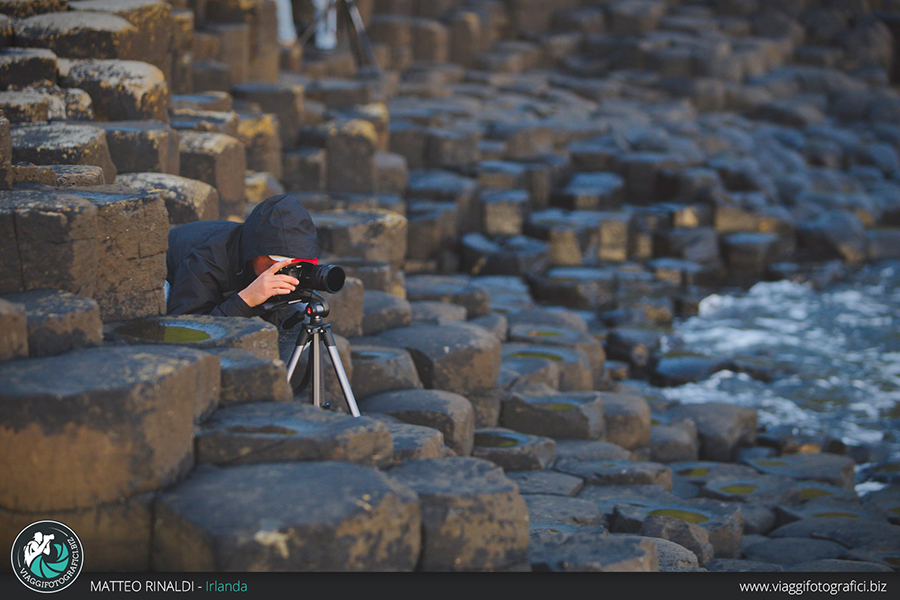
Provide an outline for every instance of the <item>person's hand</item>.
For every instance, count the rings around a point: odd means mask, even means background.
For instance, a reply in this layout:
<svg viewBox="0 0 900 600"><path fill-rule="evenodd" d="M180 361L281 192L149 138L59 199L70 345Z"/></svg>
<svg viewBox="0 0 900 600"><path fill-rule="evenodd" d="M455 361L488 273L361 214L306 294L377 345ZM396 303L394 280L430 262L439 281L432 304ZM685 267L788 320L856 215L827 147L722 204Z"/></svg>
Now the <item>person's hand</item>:
<svg viewBox="0 0 900 600"><path fill-rule="evenodd" d="M295 278L287 275L276 274L280 269L290 264L293 260L287 260L276 263L262 273L246 288L237 294L251 307L259 306L273 296L291 293L300 282Z"/></svg>

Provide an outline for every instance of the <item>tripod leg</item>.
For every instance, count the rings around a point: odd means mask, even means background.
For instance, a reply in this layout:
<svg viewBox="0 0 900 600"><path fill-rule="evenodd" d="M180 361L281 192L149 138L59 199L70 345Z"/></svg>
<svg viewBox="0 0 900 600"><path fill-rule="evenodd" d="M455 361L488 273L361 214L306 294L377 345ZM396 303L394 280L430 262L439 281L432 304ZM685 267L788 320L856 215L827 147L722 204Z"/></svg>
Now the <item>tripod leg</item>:
<svg viewBox="0 0 900 600"><path fill-rule="evenodd" d="M324 385L322 369L322 362L320 333L317 331L312 334L312 338L309 358L312 362L313 373L312 374L312 402L314 406L322 407L324 399Z"/></svg>
<svg viewBox="0 0 900 600"><path fill-rule="evenodd" d="M288 381L292 382L294 372L303 350L309 342L310 336L309 332L304 329L299 334L290 358L287 369Z"/></svg>
<svg viewBox="0 0 900 600"><path fill-rule="evenodd" d="M336 346L334 338L330 330L326 330L324 334L325 341L325 345L331 359L332 365L337 376L346 402L351 414L355 417L360 417L360 412L353 393Z"/></svg>
<svg viewBox="0 0 900 600"><path fill-rule="evenodd" d="M365 54L366 62L377 71L378 67L373 48L367 34L364 23L358 8L354 0L345 0L345 5L351 18L353 26L356 31L360 47Z"/></svg>

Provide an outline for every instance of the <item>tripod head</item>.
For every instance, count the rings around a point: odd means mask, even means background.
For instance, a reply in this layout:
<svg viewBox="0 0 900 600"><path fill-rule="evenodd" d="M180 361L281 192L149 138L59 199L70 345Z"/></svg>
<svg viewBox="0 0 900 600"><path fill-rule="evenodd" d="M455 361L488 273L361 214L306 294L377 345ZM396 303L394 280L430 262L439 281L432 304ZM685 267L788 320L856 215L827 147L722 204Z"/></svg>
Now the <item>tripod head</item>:
<svg viewBox="0 0 900 600"><path fill-rule="evenodd" d="M263 308L268 311L277 311L294 304L302 303L306 303L306 308L301 312L296 313L282 323L282 327L286 330L292 330L305 317L310 317L310 323L317 324L321 324L324 318L328 316L330 312L330 306L326 299L316 292L312 290L301 290L291 300L278 302L268 302L263 304Z"/></svg>

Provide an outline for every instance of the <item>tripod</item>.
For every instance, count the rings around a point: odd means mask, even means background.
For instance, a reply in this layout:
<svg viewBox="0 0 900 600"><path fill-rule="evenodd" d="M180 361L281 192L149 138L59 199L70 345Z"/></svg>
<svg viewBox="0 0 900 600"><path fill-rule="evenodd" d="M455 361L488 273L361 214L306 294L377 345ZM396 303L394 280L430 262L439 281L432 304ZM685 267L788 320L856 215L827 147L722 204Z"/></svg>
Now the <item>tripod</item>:
<svg viewBox="0 0 900 600"><path fill-rule="evenodd" d="M303 390L309 382L310 372L312 376L312 405L329 409L330 405L325 399L321 346L323 342L330 358L347 406L354 417L359 417L360 413L335 343L330 324L325 323L323 319L328 316L330 309L327 301L320 295L312 291L303 291L301 297L290 302L307 302L304 319L288 364L287 372L288 380L296 394ZM293 376L302 353L309 346L306 371L301 382L295 387L293 383Z"/></svg>
<svg viewBox="0 0 900 600"><path fill-rule="evenodd" d="M354 0L330 0L325 9L319 11L312 22L306 29L298 41L299 45L303 47L321 23L332 10L337 10L338 3L343 3L349 15L352 26L352 31L348 26L347 30L351 35L356 34L353 40L357 64L361 66L365 63L376 75L379 70L372 45L369 39L359 10Z"/></svg>

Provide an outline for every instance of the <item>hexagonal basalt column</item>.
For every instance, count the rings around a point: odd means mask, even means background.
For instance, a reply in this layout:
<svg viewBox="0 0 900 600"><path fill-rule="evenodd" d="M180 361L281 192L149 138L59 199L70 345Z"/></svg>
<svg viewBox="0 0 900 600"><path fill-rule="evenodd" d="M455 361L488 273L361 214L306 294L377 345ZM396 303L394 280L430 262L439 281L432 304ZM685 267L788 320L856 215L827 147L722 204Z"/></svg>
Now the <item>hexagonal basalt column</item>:
<svg viewBox="0 0 900 600"><path fill-rule="evenodd" d="M387 428L381 423L372 419L329 412L310 405L294 403L254 403L220 409L204 424L196 439L197 463L212 463L222 466L266 462L333 460L375 466L386 466L392 459L392 443Z"/></svg>
<svg viewBox="0 0 900 600"><path fill-rule="evenodd" d="M496 337L480 327L463 323L450 323L438 326L416 326L389 330L377 336L378 342L394 347L401 347L410 352L423 383L428 389L441 389L463 394L496 387L500 367L500 342Z"/></svg>
<svg viewBox="0 0 900 600"><path fill-rule="evenodd" d="M386 262L397 268L402 266L405 259L407 244L407 223L406 218L393 212L380 209L370 210L349 210L311 211L311 215L317 229L319 246L323 250L339 256L347 256L369 260Z"/></svg>
<svg viewBox="0 0 900 600"><path fill-rule="evenodd" d="M215 187L219 195L219 216L223 218L233 216L244 219L245 199L246 150L242 142L235 138L225 134L194 131L179 131L179 144L182 176L201 181Z"/></svg>
<svg viewBox="0 0 900 600"><path fill-rule="evenodd" d="M444 459L424 459L408 461L389 471L390 477L418 492L422 508L423 545L419 568L426 571L454 571L503 570L521 568L527 560L528 536L528 519L527 508L514 483L504 476L500 468L486 461L470 458L457 457Z"/></svg>
<svg viewBox="0 0 900 600"><path fill-rule="evenodd" d="M6 299L0 299L0 360L7 360L27 357L29 353L28 344L28 335L25 306L14 303Z"/></svg>
<svg viewBox="0 0 900 600"><path fill-rule="evenodd" d="M105 334L113 341L130 344L169 344L186 345L198 349L223 348L237 348L249 351L262 359L275 360L279 358L277 342L278 334L275 326L254 318L215 317L204 315L179 315L181 316L150 317L122 322L110 323L105 326Z"/></svg>
<svg viewBox="0 0 900 600"><path fill-rule="evenodd" d="M413 390L409 389L384 392L371 396L360 402L360 409L363 414L372 413L387 414L405 422L434 428L443 433L446 445L460 455L469 455L473 449L474 423L474 411L470 402L460 395L440 390Z"/></svg>
<svg viewBox="0 0 900 600"><path fill-rule="evenodd" d="M419 389L423 387L411 357L408 352L402 349L363 345L351 347L351 354L354 367L352 385L355 396L359 399L365 398L381 392L404 389Z"/></svg>
<svg viewBox="0 0 900 600"><path fill-rule="evenodd" d="M524 434L502 428L482 428L475 431L474 438L473 456L491 461L507 471L537 470L546 468L554 461L556 443L550 438Z"/></svg>
<svg viewBox="0 0 900 600"><path fill-rule="evenodd" d="M606 460L584 461L566 459L558 461L554 468L558 471L583 478L590 485L624 485L657 484L669 491L672 489L672 471L663 464L648 462L622 461Z"/></svg>
<svg viewBox="0 0 900 600"><path fill-rule="evenodd" d="M58 55L71 58L133 58L135 53L134 44L138 34L137 29L121 17L108 14L93 14L81 11L66 12L64 8L62 12L55 12L30 17L17 22L14 27L17 45L50 48Z"/></svg>
<svg viewBox="0 0 900 600"><path fill-rule="evenodd" d="M353 464L329 462L245 465L227 468L200 467L189 478L160 497L155 507L152 569L164 571L407 571L414 569L421 545L421 515L416 493L374 469Z"/></svg>
<svg viewBox="0 0 900 600"><path fill-rule="evenodd" d="M60 83L63 87L80 88L90 95L95 114L98 119L107 121L152 120L168 123L169 92L164 74L159 68L144 62L128 60L73 60L66 63Z"/></svg>
<svg viewBox="0 0 900 600"><path fill-rule="evenodd" d="M168 217L163 200L157 193L135 190L121 185L107 186L66 188L66 193L76 195L92 202L98 209L98 241L100 248L96 287L93 296L100 306L101 316L106 322L165 313L163 288L166 272L166 254L168 234Z"/></svg>
<svg viewBox="0 0 900 600"><path fill-rule="evenodd" d="M484 287L461 278L445 276L419 275L408 277L406 285L407 297L408 301L434 301L447 302L459 305L466 309L468 318L473 318L486 315L491 311L489 306L490 296L488 292Z"/></svg>
<svg viewBox="0 0 900 600"><path fill-rule="evenodd" d="M527 324L519 324L511 327L509 333L509 342L514 342L575 348L581 351L589 358L595 383L604 374L605 353L602 346L598 340L589 334L558 327Z"/></svg>
<svg viewBox="0 0 900 600"><path fill-rule="evenodd" d="M221 389L220 406L226 406L254 402L290 402L293 395L287 376L285 365L279 360L263 359L249 351L237 348L206 349L205 350L219 357L221 366Z"/></svg>
<svg viewBox="0 0 900 600"><path fill-rule="evenodd" d="M120 174L117 178L117 182L132 188L148 191L155 190L164 198L170 225L178 225L201 220L216 220L219 215L219 195L216 189L208 184L197 180L164 173L150 172L146 173L130 173Z"/></svg>
<svg viewBox="0 0 900 600"><path fill-rule="evenodd" d="M96 287L98 259L98 209L92 203L72 195L33 190L0 191L0 294L42 289L59 289L89 297L93 295ZM54 250L51 254L46 251L51 243Z"/></svg>
<svg viewBox="0 0 900 600"><path fill-rule="evenodd" d="M91 165L103 168L106 182L111 184L116 176L117 171L110 155L105 133L101 128L85 124L63 123L35 123L11 128L11 134L13 154L11 159L15 162L28 162L36 164L58 164Z"/></svg>
<svg viewBox="0 0 900 600"><path fill-rule="evenodd" d="M102 326L99 307L95 301L66 292L47 290L39 290L6 296L7 300L24 305L27 315L29 354L34 357L57 355L74 349L100 345L102 341Z"/></svg>
<svg viewBox="0 0 900 600"><path fill-rule="evenodd" d="M388 329L408 326L411 321L412 310L409 302L391 293L373 290L365 290L363 300L363 319L362 326L364 335L375 335Z"/></svg>
<svg viewBox="0 0 900 600"><path fill-rule="evenodd" d="M535 344L505 343L502 347L502 355L504 359L510 358L515 359L545 359L556 363L559 372L558 387L560 391L586 391L592 389L593 375L589 359L585 354L578 349Z"/></svg>
<svg viewBox="0 0 900 600"><path fill-rule="evenodd" d="M530 396L515 393L503 401L500 420L502 426L521 432L556 438L598 439L603 436L605 428L603 403L598 392L569 392L559 394Z"/></svg>
<svg viewBox="0 0 900 600"><path fill-rule="evenodd" d="M23 512L85 508L169 485L183 475L193 462L193 429L196 407L211 404L210 397L218 398L219 366L216 357L189 349L140 346L131 348L99 348L74 351L61 356L0 363L0 450L8 462L28 467L9 470L0 483L0 507Z"/></svg>

